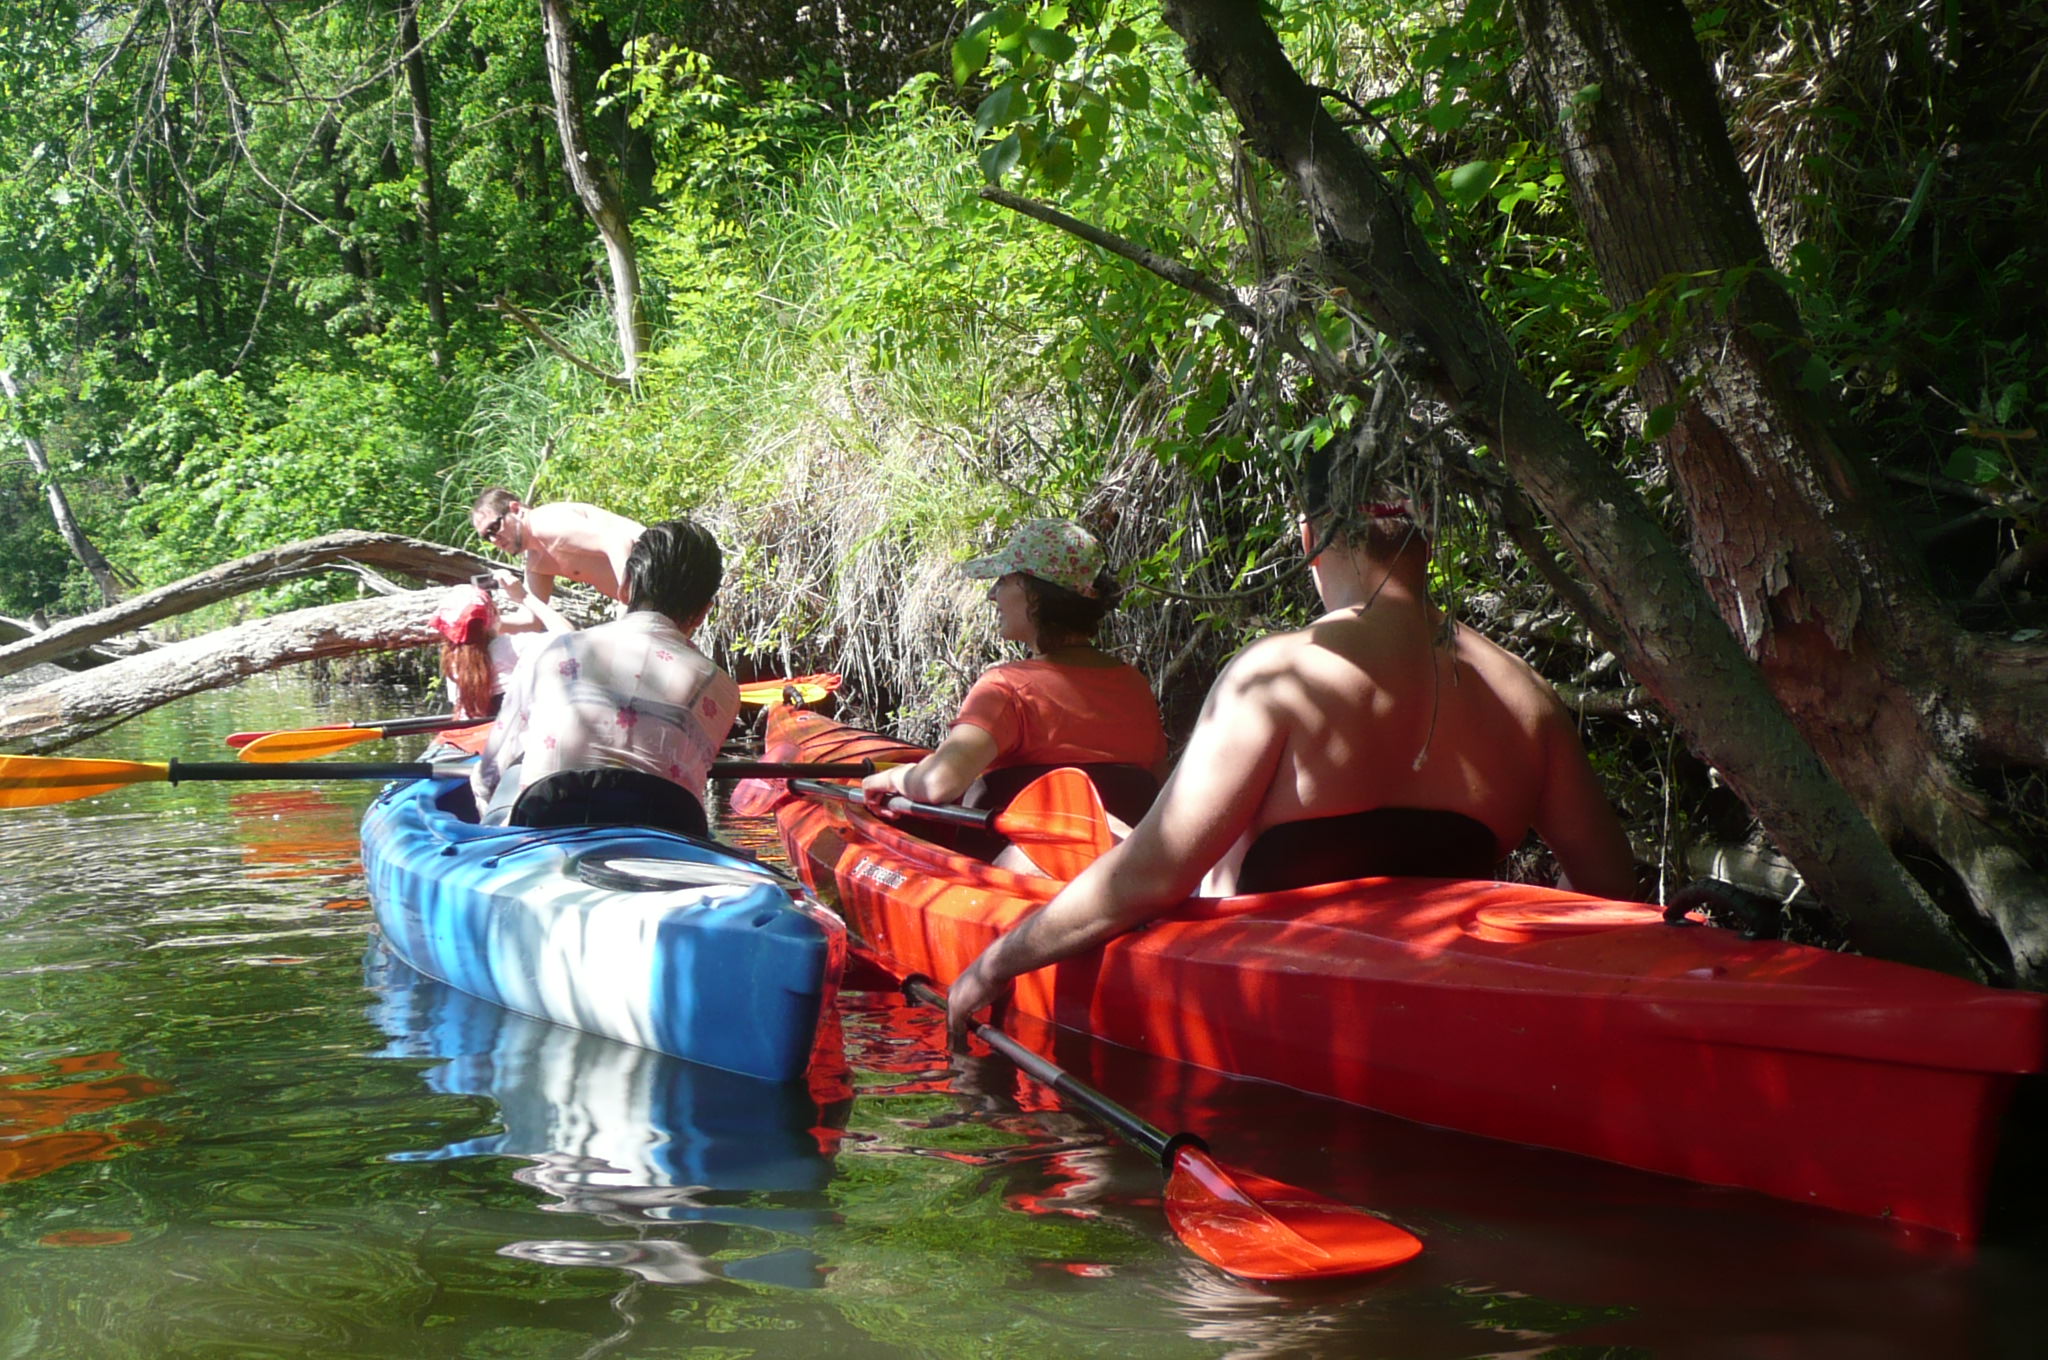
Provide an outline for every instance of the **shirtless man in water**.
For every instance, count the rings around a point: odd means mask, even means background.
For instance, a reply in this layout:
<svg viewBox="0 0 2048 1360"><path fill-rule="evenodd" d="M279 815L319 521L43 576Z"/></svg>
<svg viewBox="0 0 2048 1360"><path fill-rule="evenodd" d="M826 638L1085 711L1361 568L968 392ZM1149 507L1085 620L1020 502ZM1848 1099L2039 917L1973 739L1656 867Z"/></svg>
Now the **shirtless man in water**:
<svg viewBox="0 0 2048 1360"><path fill-rule="evenodd" d="M509 554L523 554L526 589L541 602L550 601L556 577L589 584L613 599L625 602L625 562L644 527L638 522L590 504L564 501L526 507L512 491L492 487L479 497L472 509L472 524L478 535Z"/></svg>
<svg viewBox="0 0 2048 1360"><path fill-rule="evenodd" d="M971 1016L1004 995L1015 977L1090 949L1170 909L1201 886L1206 895L1269 890L1378 874L1492 878L1494 866L1534 828L1557 857L1566 887L1625 900L1638 895L1633 858L1623 829L1596 782L1566 709L1533 668L1462 625L1451 625L1427 597L1428 541L1408 506L1376 504L1342 516L1310 568L1327 612L1307 628L1264 638L1234 657L1214 684L1184 753L1151 810L1130 835L1087 869L1042 910L989 946L950 989L949 1024L957 1040ZM1322 515L1302 525L1304 550L1314 550Z"/></svg>

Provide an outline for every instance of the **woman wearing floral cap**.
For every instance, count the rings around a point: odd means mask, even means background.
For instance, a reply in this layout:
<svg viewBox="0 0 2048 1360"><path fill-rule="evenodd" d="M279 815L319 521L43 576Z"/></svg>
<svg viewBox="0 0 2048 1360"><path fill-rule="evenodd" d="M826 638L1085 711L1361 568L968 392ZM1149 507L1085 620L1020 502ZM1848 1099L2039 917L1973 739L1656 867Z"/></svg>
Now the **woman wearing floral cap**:
<svg viewBox="0 0 2048 1360"><path fill-rule="evenodd" d="M915 765L883 770L862 781L865 797L878 809L894 794L936 804L960 801L1000 809L1031 779L1051 768L1075 765L1091 775L1110 813L1128 823L1139 821L1157 791L1166 760L1167 740L1149 683L1137 669L1094 646L1093 638L1121 592L1096 539L1079 525L1060 519L1033 519L1019 525L1001 551L961 564L966 577L994 580L988 598L996 607L999 636L1030 649L1027 659L998 663L978 677L940 747Z"/></svg>

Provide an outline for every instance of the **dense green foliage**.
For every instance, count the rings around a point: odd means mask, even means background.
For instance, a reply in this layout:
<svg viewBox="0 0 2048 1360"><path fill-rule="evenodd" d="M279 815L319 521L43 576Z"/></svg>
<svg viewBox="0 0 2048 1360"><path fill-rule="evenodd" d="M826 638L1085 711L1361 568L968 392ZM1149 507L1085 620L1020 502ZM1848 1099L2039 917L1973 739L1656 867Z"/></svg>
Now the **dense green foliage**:
<svg viewBox="0 0 2048 1360"><path fill-rule="evenodd" d="M1291 193L1253 156L1149 3L856 6L855 31L799 5L590 2L573 7L592 140L628 201L654 338L635 391L625 395L535 344L491 305L516 303L599 369L616 363L596 233L566 187L532 0L424 0L417 10L433 115L434 224L449 325L439 336L427 300L427 232L394 5L15 0L0 11L0 351L27 391L13 424L44 439L89 531L116 562L152 584L259 546L344 525L462 538L466 501L482 484L603 502L644 517L701 508L735 549L722 641L854 670L883 691L932 688L935 710L987 638L942 565L1024 510L1087 515L1145 581L1206 596L1144 609L1128 627L1185 683L1252 629L1300 607L1285 505L1303 452L1334 438L1422 447L1425 433L1355 389L1328 390L1281 349L1287 336L1347 357L1386 343L1306 263L1314 247ZM1844 13L1736 3L1695 8L1772 245L1811 328L1807 374L1849 404L1880 461L1918 486L1911 509L1936 530L1984 498L2009 508L1933 537L1962 590L2037 524L2048 350L2029 288L2046 185L2010 130L2039 119L2039 20L1901 0ZM1626 312L1609 305L1588 265L1554 151L1513 84L1519 38L1502 4L1347 2L1271 6L1294 60L1410 197L1417 220L1511 329L1526 365L1658 496L1653 444L1671 412L1634 410L1626 383L1672 315L1722 304L1737 279L1678 279ZM30 481L13 472L0 516L6 610L83 608L91 592L57 557ZM1231 290L1262 319L1251 335L1210 301L976 195L985 181L1025 192ZM1454 514L1445 572L1472 609L1556 620L1518 564ZM1558 639L1557 679L1594 681L1595 653L1540 626L1524 640Z"/></svg>

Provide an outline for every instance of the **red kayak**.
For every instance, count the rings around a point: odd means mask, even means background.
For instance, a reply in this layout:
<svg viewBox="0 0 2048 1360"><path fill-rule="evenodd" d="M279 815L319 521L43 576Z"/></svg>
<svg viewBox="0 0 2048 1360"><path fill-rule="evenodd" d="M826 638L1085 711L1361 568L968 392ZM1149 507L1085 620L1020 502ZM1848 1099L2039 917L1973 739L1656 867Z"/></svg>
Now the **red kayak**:
<svg viewBox="0 0 2048 1360"><path fill-rule="evenodd" d="M1197 900L1092 954L1020 978L1014 1003L1021 1011L1114 1043L1240 1077L1263 1079L1431 1124L1973 1237L2002 1116L2018 1074L2041 1071L2048 1048L2048 996L1991 989L1912 967L1665 920L1655 907L1499 882L1374 878L1275 893ZM857 948L899 977L916 972L949 984L988 943L1053 896L1060 884L1004 872L921 839L912 820L892 823L841 802L787 797L775 807L781 836L803 879L843 913ZM922 751L797 708L769 711L768 761L905 760Z"/></svg>

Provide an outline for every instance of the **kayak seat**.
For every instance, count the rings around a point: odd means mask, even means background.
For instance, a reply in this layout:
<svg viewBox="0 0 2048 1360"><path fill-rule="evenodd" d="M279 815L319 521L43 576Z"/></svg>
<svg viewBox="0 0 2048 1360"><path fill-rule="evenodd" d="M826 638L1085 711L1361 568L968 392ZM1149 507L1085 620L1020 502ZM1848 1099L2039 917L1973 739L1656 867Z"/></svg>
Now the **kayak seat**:
<svg viewBox="0 0 2048 1360"><path fill-rule="evenodd" d="M1133 826L1146 814L1160 789L1160 781L1146 768L1126 763L1098 762L1088 763L1012 765L986 771L963 799L962 806L999 812L1005 809L1027 785L1057 768L1075 768L1086 774L1094 785L1106 812ZM950 826L919 830L919 835L966 855L991 862L1011 842L995 832L968 827Z"/></svg>
<svg viewBox="0 0 2048 1360"><path fill-rule="evenodd" d="M703 839L711 835L703 804L689 791L665 778L636 769L610 767L563 770L551 773L523 789L511 809L509 824L537 829L587 825L627 825L648 827Z"/></svg>
<svg viewBox="0 0 2048 1360"><path fill-rule="evenodd" d="M1502 856L1492 829L1473 818L1446 810L1388 807L1348 814L1283 823L1264 830L1248 849L1237 876L1236 892L1243 894L1281 891L1372 876L1429 877L1491 879Z"/></svg>

